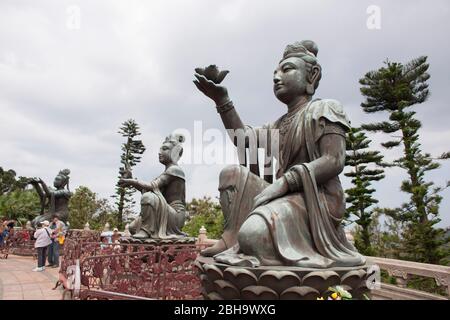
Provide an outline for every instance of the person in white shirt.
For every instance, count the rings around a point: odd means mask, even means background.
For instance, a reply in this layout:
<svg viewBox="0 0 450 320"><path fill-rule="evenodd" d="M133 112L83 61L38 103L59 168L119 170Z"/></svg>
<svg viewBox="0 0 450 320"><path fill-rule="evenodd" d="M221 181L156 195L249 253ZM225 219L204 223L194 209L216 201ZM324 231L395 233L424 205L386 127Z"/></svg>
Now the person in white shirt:
<svg viewBox="0 0 450 320"><path fill-rule="evenodd" d="M35 244L35 248L37 249L38 261L38 266L32 270L36 272L44 271L45 267L47 248L52 242L51 237L51 230L49 230L49 221L46 220L42 222L41 221L40 225L34 234L34 238L36 239Z"/></svg>

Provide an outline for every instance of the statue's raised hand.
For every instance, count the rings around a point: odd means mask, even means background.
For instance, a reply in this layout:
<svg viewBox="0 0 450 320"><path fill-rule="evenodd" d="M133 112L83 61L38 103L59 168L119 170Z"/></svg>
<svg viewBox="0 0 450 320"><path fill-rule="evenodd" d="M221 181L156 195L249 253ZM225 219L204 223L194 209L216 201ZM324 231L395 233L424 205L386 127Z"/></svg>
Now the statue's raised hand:
<svg viewBox="0 0 450 320"><path fill-rule="evenodd" d="M35 184L39 183L41 179L40 178L32 177L34 178L29 178L27 182L30 184Z"/></svg>
<svg viewBox="0 0 450 320"><path fill-rule="evenodd" d="M196 68L195 70L196 72L194 76L198 79L193 81L197 88L216 103L216 105L221 105L229 100L228 93L226 87L220 85L220 84L228 73L230 71L224 70L220 72L216 65L211 65L205 68Z"/></svg>

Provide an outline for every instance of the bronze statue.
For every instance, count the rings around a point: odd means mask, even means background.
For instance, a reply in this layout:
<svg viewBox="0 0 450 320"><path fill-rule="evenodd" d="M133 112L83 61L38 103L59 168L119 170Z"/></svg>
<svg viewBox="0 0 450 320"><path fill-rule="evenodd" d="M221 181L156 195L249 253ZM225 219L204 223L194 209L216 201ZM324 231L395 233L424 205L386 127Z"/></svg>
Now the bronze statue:
<svg viewBox="0 0 450 320"><path fill-rule="evenodd" d="M130 224L129 230L133 237L139 239L175 239L187 236L181 230L184 225L186 216L185 199L185 175L182 169L177 164L183 152L182 144L184 141L184 136L175 134L167 137L160 148L159 156L159 160L165 167L165 171L158 177L149 183L147 183L132 179L132 175L130 170L125 167L123 177L119 181L120 187L134 187L142 193L141 204L141 212L139 217Z"/></svg>
<svg viewBox="0 0 450 320"><path fill-rule="evenodd" d="M33 178L28 181L34 187L40 198L41 206L41 212L32 222L33 227L36 227L37 223L47 220L50 221L55 216L65 223L67 222L69 213L68 212L68 203L72 194L69 188L70 170L68 169L62 169L55 178L53 184L56 189L49 188L45 182L40 178Z"/></svg>
<svg viewBox="0 0 450 320"><path fill-rule="evenodd" d="M285 50L282 59L274 72L273 89L276 97L287 106L287 113L277 120L260 128L253 128L244 125L228 95L227 89L206 73L206 69L197 68L194 82L198 89L215 102L217 110L226 129L241 130L258 138L261 130L278 130L280 148L275 182L270 183L243 166L231 165L221 171L219 182L220 199L225 218L224 232L219 242L201 253L205 256L214 256L216 262L240 266L255 267L262 265L307 267L312 268L347 267L364 265L365 260L347 240L341 224L345 211L344 193L338 176L344 168L345 156L345 136L350 124L341 104L337 100L325 99L312 99L321 78L321 68L317 59L318 47L313 41L307 40L288 45Z"/></svg>

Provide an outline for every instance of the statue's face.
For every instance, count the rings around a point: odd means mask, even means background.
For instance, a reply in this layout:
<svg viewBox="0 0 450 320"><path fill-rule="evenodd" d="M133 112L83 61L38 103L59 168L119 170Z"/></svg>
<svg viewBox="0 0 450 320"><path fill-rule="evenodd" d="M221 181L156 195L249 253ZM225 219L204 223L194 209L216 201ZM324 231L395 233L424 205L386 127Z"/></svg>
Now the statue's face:
<svg viewBox="0 0 450 320"><path fill-rule="evenodd" d="M172 162L172 157L171 153L173 145L171 143L167 143L165 142L160 148L159 155L158 153L160 163L164 164L164 165L169 163Z"/></svg>
<svg viewBox="0 0 450 320"><path fill-rule="evenodd" d="M60 175L57 175L55 178L54 182L54 186L55 188L59 188L63 187L64 180L63 179Z"/></svg>
<svg viewBox="0 0 450 320"><path fill-rule="evenodd" d="M274 72L274 87L273 87L275 95L281 102L288 104L295 99L295 98L306 94L307 77L306 64L301 58L295 57L290 57L280 62L277 68Z"/></svg>

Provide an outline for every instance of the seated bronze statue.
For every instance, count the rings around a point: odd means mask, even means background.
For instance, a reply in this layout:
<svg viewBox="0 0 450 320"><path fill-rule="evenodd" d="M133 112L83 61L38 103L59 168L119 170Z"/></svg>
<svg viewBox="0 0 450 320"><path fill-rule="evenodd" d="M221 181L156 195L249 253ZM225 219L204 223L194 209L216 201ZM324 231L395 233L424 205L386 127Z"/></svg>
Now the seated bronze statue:
<svg viewBox="0 0 450 320"><path fill-rule="evenodd" d="M41 208L41 212L32 222L33 227L36 228L37 223L47 220L50 221L56 216L65 223L68 221L68 206L69 200L72 195L69 189L70 169L62 169L55 178L53 184L55 189L48 187L46 183L40 178L33 178L28 181L34 187L40 198Z"/></svg>
<svg viewBox="0 0 450 320"><path fill-rule="evenodd" d="M186 236L181 230L184 225L186 216L185 199L185 175L182 169L177 164L183 152L182 143L185 141L183 136L174 134L167 137L160 148L159 157L159 162L165 166L165 171L155 179L149 183L142 182L131 178L131 171L127 172L128 178L123 178L118 181L121 187L133 187L142 192L140 216L133 221L129 226L129 230L133 237L139 239L175 239Z"/></svg>
<svg viewBox="0 0 450 320"><path fill-rule="evenodd" d="M259 139L261 130L278 130L280 148L277 159L278 167L275 181L270 183L243 166L237 165L228 166L221 172L219 182L220 200L225 219L224 232L219 242L201 253L206 256L213 256L217 262L241 266L279 265L318 268L357 266L365 264L365 260L347 240L341 222L345 212L344 193L338 176L344 168L346 143L345 137L350 125L342 106L338 101L329 99L312 99L321 78L321 68L317 59L318 47L313 41L305 40L287 46L273 76L273 89L276 97L287 106L287 113L274 122L259 128L254 128L244 125L229 97L227 89L205 73L203 69L197 69L194 82L199 90L214 101L226 129L243 130Z"/></svg>

